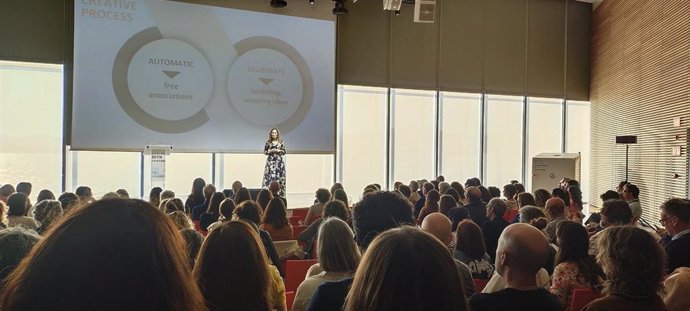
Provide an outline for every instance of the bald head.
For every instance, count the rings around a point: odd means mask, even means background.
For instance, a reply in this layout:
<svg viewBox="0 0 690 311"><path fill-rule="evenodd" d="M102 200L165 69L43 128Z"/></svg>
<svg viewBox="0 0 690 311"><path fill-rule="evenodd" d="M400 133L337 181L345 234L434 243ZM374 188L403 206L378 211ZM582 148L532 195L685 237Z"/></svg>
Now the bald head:
<svg viewBox="0 0 690 311"><path fill-rule="evenodd" d="M473 202L481 200L482 196L481 191L479 188L473 186L466 188L466 196L470 202Z"/></svg>
<svg viewBox="0 0 690 311"><path fill-rule="evenodd" d="M549 252L549 244L547 239L541 231L528 224L519 223L510 225L504 230L499 239L496 258L496 267L500 275L505 276L504 272L509 269L532 277L533 278L536 274L547 261Z"/></svg>
<svg viewBox="0 0 690 311"><path fill-rule="evenodd" d="M553 198L548 199L545 204L545 209L549 215L553 218L565 214L565 203L562 199L557 197L553 197Z"/></svg>
<svg viewBox="0 0 690 311"><path fill-rule="evenodd" d="M446 245L450 243L452 239L452 234L451 221L444 215L440 213L436 212L430 214L426 216L422 222L421 226L422 230L434 236Z"/></svg>

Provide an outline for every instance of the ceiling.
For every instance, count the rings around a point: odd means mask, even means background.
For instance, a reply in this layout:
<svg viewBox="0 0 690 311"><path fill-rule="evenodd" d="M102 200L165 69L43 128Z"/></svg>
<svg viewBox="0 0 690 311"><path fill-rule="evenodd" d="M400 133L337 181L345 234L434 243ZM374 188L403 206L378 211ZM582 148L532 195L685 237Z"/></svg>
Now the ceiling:
<svg viewBox="0 0 690 311"><path fill-rule="evenodd" d="M577 0L577 1L589 3L592 3L593 5L592 10L596 9L604 0Z"/></svg>

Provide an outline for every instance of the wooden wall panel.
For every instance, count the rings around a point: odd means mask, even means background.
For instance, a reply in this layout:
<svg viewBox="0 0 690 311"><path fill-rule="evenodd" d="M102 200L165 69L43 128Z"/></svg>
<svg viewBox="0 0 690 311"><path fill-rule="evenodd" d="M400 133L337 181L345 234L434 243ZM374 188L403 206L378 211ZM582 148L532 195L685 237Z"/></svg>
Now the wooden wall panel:
<svg viewBox="0 0 690 311"><path fill-rule="evenodd" d="M668 197L688 197L688 143L687 130L690 126L690 0L653 1L637 0L606 0L594 13L592 20L591 63L591 105L592 109L591 170L592 181L590 202L599 203L598 195L614 187L625 175L625 146L615 144L615 135L638 135L638 144L630 146L629 181L640 187L644 218L655 224L659 216L658 206ZM683 157L673 157L671 153L672 145L683 144ZM681 117L681 127L673 127L673 117Z"/></svg>

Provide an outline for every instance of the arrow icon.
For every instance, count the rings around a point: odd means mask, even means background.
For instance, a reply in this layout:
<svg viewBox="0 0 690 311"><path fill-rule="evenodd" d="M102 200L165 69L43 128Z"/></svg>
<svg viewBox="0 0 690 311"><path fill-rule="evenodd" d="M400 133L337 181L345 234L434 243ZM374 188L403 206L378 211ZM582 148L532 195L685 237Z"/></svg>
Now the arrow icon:
<svg viewBox="0 0 690 311"><path fill-rule="evenodd" d="M181 71L170 71L162 70L163 73L171 79L172 79L177 76L180 72Z"/></svg>
<svg viewBox="0 0 690 311"><path fill-rule="evenodd" d="M274 79L266 78L258 78L260 81L266 85L270 84L270 83L275 80Z"/></svg>

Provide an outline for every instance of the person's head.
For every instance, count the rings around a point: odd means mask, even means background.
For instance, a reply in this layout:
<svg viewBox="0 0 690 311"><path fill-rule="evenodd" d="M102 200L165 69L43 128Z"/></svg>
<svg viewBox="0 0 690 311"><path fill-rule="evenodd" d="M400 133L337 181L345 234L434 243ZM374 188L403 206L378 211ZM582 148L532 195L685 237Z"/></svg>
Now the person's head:
<svg viewBox="0 0 690 311"><path fill-rule="evenodd" d="M454 261L446 247L432 236L414 227L405 226L384 232L375 239L364 256L356 273L344 307L344 311L375 310L430 310L447 311L454 310L463 311L468 309L465 299L463 286Z"/></svg>
<svg viewBox="0 0 690 311"><path fill-rule="evenodd" d="M242 203L237 205L233 213L237 218L241 220L250 221L258 225L260 222L260 213L258 205L252 201L245 201Z"/></svg>
<svg viewBox="0 0 690 311"><path fill-rule="evenodd" d="M148 202L128 199L112 199L97 201L74 211L52 229L33 249L27 257L8 278L0 294L0 303L5 310L154 310L206 310L203 299L188 267L188 258L181 238L171 221L160 211L151 207ZM103 289L107 279L107 290Z"/></svg>
<svg viewBox="0 0 690 311"><path fill-rule="evenodd" d="M5 184L1 186L0 187L0 198L1 198L3 202L5 202L9 196L16 192L14 186L10 184Z"/></svg>
<svg viewBox="0 0 690 311"><path fill-rule="evenodd" d="M318 202L321 203L325 203L330 200L331 196L331 192L327 189L323 188L319 188L315 193L315 197Z"/></svg>
<svg viewBox="0 0 690 311"><path fill-rule="evenodd" d="M515 185L511 184L505 184L503 188L503 196L507 199L514 199L515 196L517 192Z"/></svg>
<svg viewBox="0 0 690 311"><path fill-rule="evenodd" d="M265 210L270 200L274 198L273 194L267 189L261 189L257 195L257 200L256 198L257 205L258 203L262 210Z"/></svg>
<svg viewBox="0 0 690 311"><path fill-rule="evenodd" d="M346 192L342 189L336 189L333 193L331 200L338 200L342 202L349 208L348 196L347 196Z"/></svg>
<svg viewBox="0 0 690 311"><path fill-rule="evenodd" d="M437 176L435 180L441 183L441 182L445 182L445 177L442 175L438 175L440 176Z"/></svg>
<svg viewBox="0 0 690 311"><path fill-rule="evenodd" d="M219 209L220 214L223 218L225 220L231 220L234 211L236 206L233 200L229 198L225 198L220 204Z"/></svg>
<svg viewBox="0 0 690 311"><path fill-rule="evenodd" d="M560 198L563 202L566 202L566 204L569 204L570 200L570 198L567 192L564 190L560 188L554 188L552 191L552 197L556 197Z"/></svg>
<svg viewBox="0 0 690 311"><path fill-rule="evenodd" d="M629 225L632 221L632 211L629 206L628 203L623 200L610 200L604 202L600 212L601 218L600 225L605 228L611 226L618 226Z"/></svg>
<svg viewBox="0 0 690 311"><path fill-rule="evenodd" d="M71 192L64 192L58 197L58 201L60 201L62 209L65 214L68 212L79 203L79 199L77 195Z"/></svg>
<svg viewBox="0 0 690 311"><path fill-rule="evenodd" d="M457 192L461 199L464 199L465 190L462 184L456 181L452 181L450 185L452 189L453 189Z"/></svg>
<svg viewBox="0 0 690 311"><path fill-rule="evenodd" d="M582 205L581 204L583 203L582 198L582 193L580 188L576 186L570 186L566 189L568 190L568 194L570 198L571 202Z"/></svg>
<svg viewBox="0 0 690 311"><path fill-rule="evenodd" d="M130 198L129 195L128 191L124 189L119 189L115 192L120 196L118 197L123 198L127 199Z"/></svg>
<svg viewBox="0 0 690 311"><path fill-rule="evenodd" d="M18 192L26 194L28 196L32 195L31 194L32 188L32 184L28 182L19 182L16 187L16 192Z"/></svg>
<svg viewBox="0 0 690 311"><path fill-rule="evenodd" d="M533 224L533 222L540 218L546 217L545 213L540 209L534 206L526 206L522 208L521 208L519 212L519 218L521 223Z"/></svg>
<svg viewBox="0 0 690 311"><path fill-rule="evenodd" d="M623 191L623 198L627 201L631 201L639 198L639 194L640 192L639 188L635 185L629 183L624 186Z"/></svg>
<svg viewBox="0 0 690 311"><path fill-rule="evenodd" d="M502 218L505 213L507 209L507 205L505 201L503 199L499 198L493 198L487 203L486 208L486 217L493 220L495 217Z"/></svg>
<svg viewBox="0 0 690 311"><path fill-rule="evenodd" d="M382 191L364 197L360 203L355 208L353 214L353 226L355 230L356 240L361 249L366 249L374 238L380 233L392 228L396 228L402 225L415 223L412 213L412 207L410 201L398 194L386 191Z"/></svg>
<svg viewBox="0 0 690 311"><path fill-rule="evenodd" d="M75 193L79 198L81 201L89 203L88 202L88 201L93 199L93 196L91 188L87 186L79 186L75 191Z"/></svg>
<svg viewBox="0 0 690 311"><path fill-rule="evenodd" d="M483 202L487 202L491 199L491 195L488 190L485 186L479 186L478 189L480 190Z"/></svg>
<svg viewBox="0 0 690 311"><path fill-rule="evenodd" d="M470 218L468 210L464 207L461 206L455 209L454 209L452 213L449 212L449 217L452 223L452 227L454 231L458 226L459 223L464 220Z"/></svg>
<svg viewBox="0 0 690 311"><path fill-rule="evenodd" d="M623 195L624 186L629 182L625 180L619 182L616 188L616 192L621 196Z"/></svg>
<svg viewBox="0 0 690 311"><path fill-rule="evenodd" d="M418 191L420 186L418 182L416 180L412 180L411 182L410 180L409 186L412 192L414 192Z"/></svg>
<svg viewBox="0 0 690 311"><path fill-rule="evenodd" d="M556 233L557 239L557 243L559 246L556 256L556 264L567 262L573 263L578 266L578 273L584 277L587 282L593 287L600 282L597 282L599 269L588 253L589 249L589 239L587 231L584 226L574 222L568 221L564 221L558 224Z"/></svg>
<svg viewBox="0 0 690 311"><path fill-rule="evenodd" d="M521 193L525 192L525 188L523 184L521 183L516 183L514 184L516 191L516 195Z"/></svg>
<svg viewBox="0 0 690 311"><path fill-rule="evenodd" d="M609 200L614 200L621 199L621 197L618 193L618 192L611 190L609 190L600 195L600 200L601 198L602 202Z"/></svg>
<svg viewBox="0 0 690 311"><path fill-rule="evenodd" d="M334 195L336 190L343 190L344 188L342 184L337 182L333 184L330 189L330 192L332 196Z"/></svg>
<svg viewBox="0 0 690 311"><path fill-rule="evenodd" d="M181 199L177 198L173 198L171 199L167 199L162 202L161 202L162 210L166 213L171 213L176 211L180 211L184 212L185 211L184 204ZM166 203L162 204L164 202Z"/></svg>
<svg viewBox="0 0 690 311"><path fill-rule="evenodd" d="M194 276L211 311L220 310L268 310L272 308L269 304L268 290L270 283L267 259L257 231L248 223L241 221L229 221L210 231L200 250L194 269Z"/></svg>
<svg viewBox="0 0 690 311"><path fill-rule="evenodd" d="M210 200L214 193L216 193L216 187L212 184L208 183L210 184L206 184L203 188L203 194L206 201L210 201Z"/></svg>
<svg viewBox="0 0 690 311"><path fill-rule="evenodd" d="M409 198L412 193L412 191L410 187L406 185L402 184L397 189L404 197Z"/></svg>
<svg viewBox="0 0 690 311"><path fill-rule="evenodd" d="M465 194L467 198L468 202L472 203L473 202L480 202L482 199L482 194L480 189L476 187L472 186L466 188L466 192Z"/></svg>
<svg viewBox="0 0 690 311"><path fill-rule="evenodd" d="M421 225L421 229L435 237L445 245L449 245L453 239L453 233L450 219L444 215L440 213L431 213L424 218Z"/></svg>
<svg viewBox="0 0 690 311"><path fill-rule="evenodd" d="M439 205L439 212L444 215L448 217L448 211L458 205L457 200L450 195L445 195L441 196L440 202Z"/></svg>
<svg viewBox="0 0 690 311"><path fill-rule="evenodd" d="M551 195L547 190L543 189L538 189L534 191L534 199L535 203L534 205L541 208L545 208L546 202L547 200L551 198Z"/></svg>
<svg viewBox="0 0 690 311"><path fill-rule="evenodd" d="M277 181L271 181L269 184L268 189L274 197L278 197L281 189L280 183Z"/></svg>
<svg viewBox="0 0 690 311"><path fill-rule="evenodd" d="M176 197L176 193L171 190L165 190L161 192L160 196L160 200L162 201L166 199L172 199Z"/></svg>
<svg viewBox="0 0 690 311"><path fill-rule="evenodd" d="M659 243L647 232L634 226L618 226L603 230L598 240L598 250L597 259L607 277L605 282L604 291L608 293L616 293L628 296L646 296L657 295L663 288L665 257L664 252Z"/></svg>
<svg viewBox="0 0 690 311"><path fill-rule="evenodd" d="M236 205L240 205L246 201L252 201L250 194L247 188L245 187L241 187L235 194L234 200Z"/></svg>
<svg viewBox="0 0 690 311"><path fill-rule="evenodd" d="M269 142L277 140L278 141L281 139L280 132L278 128L272 128L269 133L267 142L268 141Z"/></svg>
<svg viewBox="0 0 690 311"><path fill-rule="evenodd" d="M101 198L102 200L105 199L109 199L122 198L117 192L111 191L110 192L106 192Z"/></svg>
<svg viewBox="0 0 690 311"><path fill-rule="evenodd" d="M193 229L193 225L191 219L182 211L175 211L168 214L167 214L175 226L178 230Z"/></svg>
<svg viewBox="0 0 690 311"><path fill-rule="evenodd" d="M426 196L426 192L427 193L430 191L435 189L435 188L434 184L430 183L426 182L428 183L424 183L422 187L422 193L425 197Z"/></svg>
<svg viewBox="0 0 690 311"><path fill-rule="evenodd" d="M438 205L438 203L440 199L440 195L439 191L435 190L431 190L426 193L426 199L425 204L427 205L434 204Z"/></svg>
<svg viewBox="0 0 690 311"><path fill-rule="evenodd" d="M226 198L230 198L234 196L234 191L233 193L232 189L224 189L221 191L225 196Z"/></svg>
<svg viewBox="0 0 690 311"><path fill-rule="evenodd" d="M521 208L528 205L533 206L537 206L536 201L534 197L531 193L526 192L522 192L517 195L517 203L519 208Z"/></svg>
<svg viewBox="0 0 690 311"><path fill-rule="evenodd" d="M500 198L501 196L501 190L498 188L494 186L491 186L487 188L490 194L491 198Z"/></svg>
<svg viewBox="0 0 690 311"><path fill-rule="evenodd" d="M338 217L332 217L323 221L319 229L318 234L317 252L320 265L323 270L329 272L354 272L357 268L361 257L360 252L353 238L354 234L347 223Z"/></svg>
<svg viewBox="0 0 690 311"><path fill-rule="evenodd" d="M351 217L350 212L346 206L342 201L336 200L331 200L324 205L324 208L321 216L325 219L332 217L337 217L344 221L349 223Z"/></svg>
<svg viewBox="0 0 690 311"><path fill-rule="evenodd" d="M549 253L549 244L545 235L539 230L528 224L519 223L517 224L512 224L505 228L499 238L498 244L496 252L495 265L496 271L509 282L515 278L521 278L528 279L536 285L536 281L535 276L547 260Z"/></svg>
<svg viewBox="0 0 690 311"><path fill-rule="evenodd" d="M206 184L205 180L202 178L195 178L193 181L192 188L190 194L190 196L201 197L203 194L203 190ZM214 191L215 193L215 188Z"/></svg>
<svg viewBox="0 0 690 311"><path fill-rule="evenodd" d="M152 206L157 207L160 205L160 195L163 190L161 187L153 187L150 192L149 195L149 201Z"/></svg>
<svg viewBox="0 0 690 311"><path fill-rule="evenodd" d="M56 200L56 198L52 191L51 191L47 189L43 189L38 193L36 202L39 202L43 200Z"/></svg>
<svg viewBox="0 0 690 311"><path fill-rule="evenodd" d="M0 285L17 266L20 262L30 251L40 238L34 231L26 229L22 227L15 227L11 228L0 230Z"/></svg>
<svg viewBox="0 0 690 311"><path fill-rule="evenodd" d="M180 230L180 233L185 242L189 259L189 264L190 270L194 268L195 262L204 239L196 230L192 228L187 228L189 229Z"/></svg>
<svg viewBox="0 0 690 311"><path fill-rule="evenodd" d="M28 202L28 198L26 194L20 192L16 192L9 196L7 201L8 211L8 216L25 216Z"/></svg>
<svg viewBox="0 0 690 311"><path fill-rule="evenodd" d="M459 193L453 188L448 188L443 195L448 195L452 197L456 202L456 203L460 203L461 202L461 198Z"/></svg>
<svg viewBox="0 0 690 311"><path fill-rule="evenodd" d="M661 217L660 222L672 236L678 233L690 228L690 200L678 198L671 198L663 203L661 206Z"/></svg>
<svg viewBox="0 0 690 311"><path fill-rule="evenodd" d="M440 183L440 182L436 180L433 180L429 182L434 186L435 191L436 190L440 189L438 188Z"/></svg>
<svg viewBox="0 0 690 311"><path fill-rule="evenodd" d="M561 198L557 197L551 197L553 198L547 200L545 206L545 211L549 218L553 219L565 215L565 208L566 204Z"/></svg>
<svg viewBox="0 0 690 311"><path fill-rule="evenodd" d="M41 227L46 230L54 223L63 216L63 210L59 201L55 200L43 200L34 205L34 219L41 223Z"/></svg>
<svg viewBox="0 0 690 311"><path fill-rule="evenodd" d="M262 223L268 224L277 229L282 228L288 225L289 221L287 217L287 213L286 208L283 202L280 198L273 198L268 203L262 218Z"/></svg>
<svg viewBox="0 0 690 311"><path fill-rule="evenodd" d="M234 194L236 195L238 192L243 186L241 182L237 180L233 182L231 186L232 189Z"/></svg>
<svg viewBox="0 0 690 311"><path fill-rule="evenodd" d="M471 258L476 259L482 259L486 253L486 247L484 242L483 233L478 225L469 219L465 219L459 223L455 233L456 235L456 250L461 251Z"/></svg>
<svg viewBox="0 0 690 311"><path fill-rule="evenodd" d="M439 183L438 192L444 194L449 188L450 190L450 184L446 182L443 182Z"/></svg>

